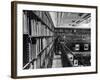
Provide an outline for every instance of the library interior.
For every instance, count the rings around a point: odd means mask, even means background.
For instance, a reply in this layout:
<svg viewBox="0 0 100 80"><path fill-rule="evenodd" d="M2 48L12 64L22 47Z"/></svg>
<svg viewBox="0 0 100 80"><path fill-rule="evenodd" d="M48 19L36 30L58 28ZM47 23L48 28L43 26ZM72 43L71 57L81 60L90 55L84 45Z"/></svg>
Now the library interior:
<svg viewBox="0 0 100 80"><path fill-rule="evenodd" d="M91 13L87 13L69 12L63 12L47 11L23 10L23 69L36 69L53 68L74 67L78 67L91 66Z"/></svg>

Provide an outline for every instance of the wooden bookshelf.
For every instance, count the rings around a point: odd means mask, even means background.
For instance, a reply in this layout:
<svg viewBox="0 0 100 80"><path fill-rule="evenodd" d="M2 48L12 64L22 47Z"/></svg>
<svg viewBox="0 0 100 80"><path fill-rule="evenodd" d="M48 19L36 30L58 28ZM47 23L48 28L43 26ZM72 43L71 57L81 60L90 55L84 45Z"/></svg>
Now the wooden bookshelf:
<svg viewBox="0 0 100 80"><path fill-rule="evenodd" d="M51 18L49 14L49 12L41 11L37 11L23 10L23 69L30 69L45 68L51 67L51 64L53 63L50 63L54 53L53 54L54 49L53 51L54 37L54 25Z"/></svg>

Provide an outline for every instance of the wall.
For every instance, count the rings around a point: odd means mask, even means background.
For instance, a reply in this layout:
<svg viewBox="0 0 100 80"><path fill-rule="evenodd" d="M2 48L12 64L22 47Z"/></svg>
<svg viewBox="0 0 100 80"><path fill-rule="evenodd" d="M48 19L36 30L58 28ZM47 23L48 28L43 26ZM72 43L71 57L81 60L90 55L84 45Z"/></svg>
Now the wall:
<svg viewBox="0 0 100 80"><path fill-rule="evenodd" d="M10 66L11 64L11 10L10 12L11 8L10 9L11 5L11 0L0 0L0 80L13 80L15 79L11 79L10 76L10 72L11 68L10 70L11 66ZM100 80L100 69L99 69L99 73L97 74L80 75L68 76L52 77L36 78L35 77L34 80L69 80L69 79L72 80L87 80L85 79L90 80ZM87 5L100 5L100 1L98 0L30 0L33 1L47 2L56 3L72 4ZM98 26L98 34L100 34L100 29ZM100 42L98 42L98 49L100 46ZM98 36L98 41L100 41L100 36ZM33 79L34 78L31 78L29 79L27 80L33 80ZM100 48L98 51L98 54L100 51ZM98 61L98 64L100 61L100 58ZM99 56L97 57L100 57L100 54L97 55ZM97 65L99 66L97 67L100 67L100 64ZM98 15L100 12L100 11L99 11ZM98 9L100 10L100 8ZM22 80L24 80L23 78ZM99 19L99 16L98 17Z"/></svg>

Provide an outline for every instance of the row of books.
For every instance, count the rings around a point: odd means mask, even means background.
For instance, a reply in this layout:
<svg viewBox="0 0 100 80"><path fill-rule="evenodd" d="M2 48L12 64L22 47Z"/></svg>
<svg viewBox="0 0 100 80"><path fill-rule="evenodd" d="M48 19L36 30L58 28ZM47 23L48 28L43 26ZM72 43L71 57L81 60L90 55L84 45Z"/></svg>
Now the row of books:
<svg viewBox="0 0 100 80"><path fill-rule="evenodd" d="M33 68L41 68L42 67L43 69L43 65L45 66L46 65L47 61L48 56L47 58L48 53L51 54L49 52L51 48L53 43L49 44L49 45L46 49L41 52L42 49L40 48L43 47L39 45L42 45L40 39L39 39L37 44L33 44L32 47L33 45L32 49L32 53L31 58L32 56L31 60L32 59L36 58L36 60L37 58L36 63L35 62L33 66L35 67ZM46 46L46 43L45 44ZM34 57L35 56L37 57ZM45 65L44 65L44 64L45 64Z"/></svg>
<svg viewBox="0 0 100 80"><path fill-rule="evenodd" d="M23 16L23 26L24 26L23 30L24 34L31 34L31 36L52 36L53 34L53 33L52 29L48 28L51 26L48 27L48 26L44 24L40 21L36 19L29 18L27 15L27 13L24 13ZM33 15L34 15L34 14L33 13ZM47 23L47 22L46 21L46 23ZM49 22L49 24L50 24L50 23Z"/></svg>
<svg viewBox="0 0 100 80"><path fill-rule="evenodd" d="M54 27L53 22L52 24L52 19L50 17L49 13L45 11L33 11L33 13L39 17L41 19L42 19L45 24L49 26L49 28L53 29Z"/></svg>
<svg viewBox="0 0 100 80"><path fill-rule="evenodd" d="M52 48L53 50L52 46L53 48L53 43L51 43L50 46L48 46L46 50L44 50L41 56L41 60L40 67L43 68L47 68L49 66L47 65L51 63L49 63L51 57L52 59L53 57L53 52Z"/></svg>
<svg viewBox="0 0 100 80"><path fill-rule="evenodd" d="M39 65L38 65L39 63L42 65L43 65L44 61L45 58L48 58L46 57L46 53L48 55L49 52L53 44L53 40L52 37L49 37L49 38L34 38L34 37L31 39L31 41L29 42L27 41L27 43L24 42L25 44L23 44L25 48L24 50L25 51L24 54L23 54L25 59L24 59L24 66L25 66L25 64L27 64L28 62L31 62L32 60L37 59L37 62L33 64L31 64L30 66L35 66L31 68L39 68ZM41 59L41 64L38 59ZM35 67L36 65L38 65L37 67ZM26 46L25 44L27 44ZM28 48L27 47L28 47ZM27 48L27 49L26 49Z"/></svg>
<svg viewBox="0 0 100 80"><path fill-rule="evenodd" d="M40 22L42 21L37 21L34 19L32 19L31 22L31 35L34 36L52 36L53 34L53 32L52 31L48 29L49 28Z"/></svg>

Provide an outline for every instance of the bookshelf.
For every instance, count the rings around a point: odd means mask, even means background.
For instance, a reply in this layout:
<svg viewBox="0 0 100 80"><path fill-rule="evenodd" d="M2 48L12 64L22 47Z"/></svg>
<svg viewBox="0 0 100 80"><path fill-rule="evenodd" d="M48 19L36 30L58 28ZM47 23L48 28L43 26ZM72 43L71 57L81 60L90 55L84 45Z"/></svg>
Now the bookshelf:
<svg viewBox="0 0 100 80"><path fill-rule="evenodd" d="M35 11L27 10L23 10L23 69L30 69L45 68L50 68L52 64L52 60L54 52L53 53L54 49L53 51L54 39L55 38L54 35L55 31L54 30L54 25L50 16L49 12L43 11Z"/></svg>

